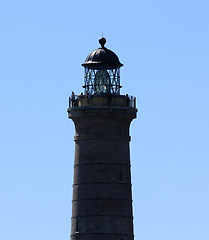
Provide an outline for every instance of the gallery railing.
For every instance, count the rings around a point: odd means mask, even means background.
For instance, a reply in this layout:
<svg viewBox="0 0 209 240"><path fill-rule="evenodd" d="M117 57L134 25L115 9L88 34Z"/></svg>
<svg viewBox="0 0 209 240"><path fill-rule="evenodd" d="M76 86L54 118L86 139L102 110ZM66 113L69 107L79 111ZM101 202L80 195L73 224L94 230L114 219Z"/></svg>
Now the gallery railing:
<svg viewBox="0 0 209 240"><path fill-rule="evenodd" d="M126 106L132 108L136 108L136 97L135 97L128 95L123 95L105 94L81 95L83 94L75 96L72 97L69 97L69 108L75 107L92 106Z"/></svg>

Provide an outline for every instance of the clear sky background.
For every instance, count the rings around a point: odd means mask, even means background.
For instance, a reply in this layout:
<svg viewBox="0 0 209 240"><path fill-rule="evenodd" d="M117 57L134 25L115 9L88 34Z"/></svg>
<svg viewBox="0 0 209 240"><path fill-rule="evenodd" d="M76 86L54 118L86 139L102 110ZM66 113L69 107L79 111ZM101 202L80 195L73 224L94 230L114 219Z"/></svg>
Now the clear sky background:
<svg viewBox="0 0 209 240"><path fill-rule="evenodd" d="M131 125L131 151L135 240L209 240L209 234L209 66L209 2L205 0L181 0L113 1L29 0L9 0L0 2L0 216L0 239L5 240L68 240L70 233L74 148L74 125L67 117L68 98L72 90L79 94L82 90L84 70L81 65L89 53L99 47L98 40L103 34L107 40L106 47L114 51L124 65L121 70L122 94L129 94L137 97L138 117Z"/></svg>

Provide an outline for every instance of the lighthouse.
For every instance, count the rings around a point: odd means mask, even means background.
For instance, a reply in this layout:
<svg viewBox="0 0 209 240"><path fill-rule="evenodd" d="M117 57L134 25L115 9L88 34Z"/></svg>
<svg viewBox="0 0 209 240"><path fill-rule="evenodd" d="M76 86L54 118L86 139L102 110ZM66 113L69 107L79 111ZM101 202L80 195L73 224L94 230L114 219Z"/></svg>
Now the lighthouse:
<svg viewBox="0 0 209 240"><path fill-rule="evenodd" d="M136 118L136 98L127 94L123 95L120 94L121 87L120 74L120 69L123 65L116 54L112 51L105 47L106 39L102 37L99 41L101 46L89 54L82 65L84 68L84 82L83 86L84 90L79 96L73 93L69 100L68 117L74 122L75 128L75 134L74 138L75 144L74 172L72 206L71 231L71 240L134 240L133 227L132 192L130 154L129 146L131 139L129 131L131 121Z"/></svg>

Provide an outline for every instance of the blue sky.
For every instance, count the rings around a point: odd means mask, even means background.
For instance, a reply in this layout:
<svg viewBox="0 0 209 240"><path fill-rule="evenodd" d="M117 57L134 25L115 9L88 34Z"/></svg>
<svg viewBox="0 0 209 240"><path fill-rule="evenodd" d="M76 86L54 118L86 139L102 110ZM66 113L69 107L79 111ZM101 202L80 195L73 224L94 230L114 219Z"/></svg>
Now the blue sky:
<svg viewBox="0 0 209 240"><path fill-rule="evenodd" d="M0 107L1 111L0 126L0 239L9 240L14 239L18 240L69 239L70 229L74 144L73 140L74 132L74 125L67 117L68 97L73 89L77 94L82 91L84 71L81 65L89 53L99 47L98 40L103 34L107 41L106 46L117 54L124 65L121 70L122 93L137 96L138 118L132 122L131 131L132 140L131 145L132 176L134 207L134 221L135 239L152 240L209 240L209 93L208 69L209 61L209 1L164 0L132 1L56 1L52 0L20 1L9 0L0 2Z"/></svg>

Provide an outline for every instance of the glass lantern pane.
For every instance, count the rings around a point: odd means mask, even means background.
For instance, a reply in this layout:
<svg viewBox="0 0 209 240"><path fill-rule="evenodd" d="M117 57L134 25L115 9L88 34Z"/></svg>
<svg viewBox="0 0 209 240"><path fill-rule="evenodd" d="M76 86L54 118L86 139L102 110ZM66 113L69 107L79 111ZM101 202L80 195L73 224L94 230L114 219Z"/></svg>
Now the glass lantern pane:
<svg viewBox="0 0 209 240"><path fill-rule="evenodd" d="M110 83L111 85L110 77L106 69L100 69L102 70L98 70L95 76L95 86L96 92L109 92L110 90Z"/></svg>

